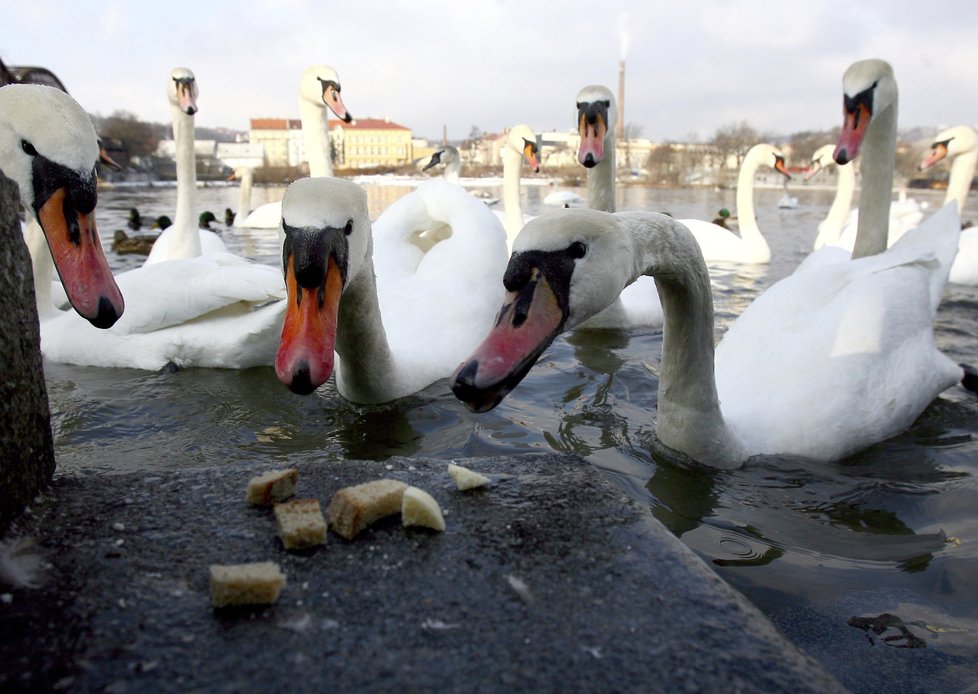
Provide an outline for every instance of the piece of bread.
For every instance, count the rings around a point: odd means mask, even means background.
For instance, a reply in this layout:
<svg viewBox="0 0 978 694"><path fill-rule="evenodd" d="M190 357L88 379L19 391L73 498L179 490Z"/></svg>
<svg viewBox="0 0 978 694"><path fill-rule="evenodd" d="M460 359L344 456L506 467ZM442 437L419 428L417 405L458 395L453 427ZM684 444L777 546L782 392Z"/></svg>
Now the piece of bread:
<svg viewBox="0 0 978 694"><path fill-rule="evenodd" d="M298 470L294 468L280 470L273 470L252 478L248 484L246 499L250 504L268 506L274 503L283 501L294 495L298 476Z"/></svg>
<svg viewBox="0 0 978 694"><path fill-rule="evenodd" d="M235 605L249 605L272 604L276 602L282 589L286 584L286 576L281 571L279 565L273 562L261 562L235 565L210 565L210 585L212 605L216 608Z"/></svg>
<svg viewBox="0 0 978 694"><path fill-rule="evenodd" d="M421 526L440 531L445 531L446 525L439 504L430 494L419 488L411 486L405 489L403 493L401 510L403 526Z"/></svg>
<svg viewBox="0 0 978 694"><path fill-rule="evenodd" d="M325 543L327 531L326 522L321 512L318 499L305 498L274 504L274 512L277 531L285 549L289 550L306 548Z"/></svg>
<svg viewBox="0 0 978 694"><path fill-rule="evenodd" d="M367 526L384 517L401 512L402 493L408 486L403 482L391 479L381 479L370 482L341 489L334 494L329 505L329 523L334 532L347 539L352 539Z"/></svg>
<svg viewBox="0 0 978 694"><path fill-rule="evenodd" d="M485 486L491 481L486 476L453 463L448 463L448 471L459 490L464 491Z"/></svg>

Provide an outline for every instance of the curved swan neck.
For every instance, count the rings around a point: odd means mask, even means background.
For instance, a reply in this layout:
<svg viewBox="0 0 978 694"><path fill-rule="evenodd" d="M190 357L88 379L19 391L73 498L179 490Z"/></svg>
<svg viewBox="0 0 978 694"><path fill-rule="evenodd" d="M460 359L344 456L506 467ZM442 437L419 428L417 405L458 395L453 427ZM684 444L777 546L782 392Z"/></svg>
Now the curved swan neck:
<svg viewBox="0 0 978 694"><path fill-rule="evenodd" d="M852 258L862 257L883 252L887 247L889 225L890 203L893 187L897 126L897 97L894 95L893 104L874 117L865 135L861 166L862 185L860 198L858 223Z"/></svg>
<svg viewBox="0 0 978 694"><path fill-rule="evenodd" d="M978 149L964 152L955 157L951 165L944 205L953 200L957 203L958 213L962 214L978 162Z"/></svg>
<svg viewBox="0 0 978 694"><path fill-rule="evenodd" d="M503 163L503 202L505 214L504 218L506 231L510 234L518 233L523 225L523 217L521 205L521 194L520 187L522 156L508 148L503 148L500 153Z"/></svg>
<svg viewBox="0 0 978 694"><path fill-rule="evenodd" d="M738 223L741 238L752 246L765 249L769 252L769 248L757 224L753 201L754 185L754 178L760 163L754 157L748 157L742 164L738 177L736 200Z"/></svg>
<svg viewBox="0 0 978 694"><path fill-rule="evenodd" d="M300 118L304 144L311 178L333 176L333 170L330 155L330 145L328 129L328 112L324 105L316 105L300 97Z"/></svg>
<svg viewBox="0 0 978 694"><path fill-rule="evenodd" d="M837 184L835 196L828 213L819 226L819 232L814 246L816 250L827 244L837 244L850 213L855 187L855 180L854 167L851 163L843 166L837 166Z"/></svg>
<svg viewBox="0 0 978 694"><path fill-rule="evenodd" d="M344 290L340 303L337 323L336 350L340 357L338 376L343 382L347 397L353 401L367 404L383 402L389 399L387 393L389 384L395 379L394 359L387 339L380 309L372 253L372 240L367 257L357 275Z"/></svg>
<svg viewBox="0 0 978 694"><path fill-rule="evenodd" d="M710 277L699 247L691 233L679 223L671 221L649 224L627 214L623 216L634 245L633 254L638 267L645 266L641 273L654 277L664 315L663 342L659 379L656 434L664 444L702 463L725 468L737 466L748 456L743 444L725 423L721 412L715 377L714 320Z"/></svg>
<svg viewBox="0 0 978 694"><path fill-rule="evenodd" d="M253 170L247 167L242 173L239 194L239 201L236 219L244 220L250 212L251 196L253 181Z"/></svg>
<svg viewBox="0 0 978 694"><path fill-rule="evenodd" d="M588 206L593 209L609 212L616 212L616 184L615 180L616 168L616 142L611 129L605 140L605 149L604 156L598 164L588 170L587 178L588 182Z"/></svg>

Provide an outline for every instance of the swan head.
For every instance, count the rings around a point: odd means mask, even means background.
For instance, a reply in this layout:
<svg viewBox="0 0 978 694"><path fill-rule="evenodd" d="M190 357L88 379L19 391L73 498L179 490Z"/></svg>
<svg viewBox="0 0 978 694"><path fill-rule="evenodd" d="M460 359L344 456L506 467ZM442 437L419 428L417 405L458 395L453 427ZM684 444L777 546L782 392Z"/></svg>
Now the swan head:
<svg viewBox="0 0 978 694"><path fill-rule="evenodd" d="M184 67L177 67L172 70L169 77L167 92L170 103L185 114L192 116L199 110L197 106L198 88L193 71Z"/></svg>
<svg viewBox="0 0 978 694"><path fill-rule="evenodd" d="M446 145L435 151L421 171L426 171L438 165L444 165L447 169L457 165L460 166L461 162L460 156L457 148L450 145Z"/></svg>
<svg viewBox="0 0 978 694"><path fill-rule="evenodd" d="M781 173L786 179L790 180L791 176L786 166L786 162L784 154L776 146L766 143L759 143L750 148L745 156L742 164L742 168L747 169L751 167L756 168L760 166L767 166Z"/></svg>
<svg viewBox="0 0 978 694"><path fill-rule="evenodd" d="M871 123L882 113L896 104L898 91L892 68L887 62L877 59L869 59L853 63L846 71L843 78L844 106L844 121L839 140L834 152L834 159L838 164L843 165L856 158L861 144Z"/></svg>
<svg viewBox="0 0 978 694"><path fill-rule="evenodd" d="M109 328L123 313L124 301L107 263L96 228L97 181L95 164L99 156L99 147L94 128L87 114L69 95L56 88L38 85L8 85L0 89L0 170L18 185L22 204L40 226L72 307L96 327Z"/></svg>
<svg viewBox="0 0 978 694"><path fill-rule="evenodd" d="M342 100L340 80L338 74L334 68L321 64L311 66L304 71L300 81L300 99L319 106L324 106L331 110L336 117L346 123L350 123L353 119Z"/></svg>
<svg viewBox="0 0 978 694"><path fill-rule="evenodd" d="M522 124L511 127L507 137L507 144L511 149L524 158L533 172L539 172L540 167L539 158L539 149L537 143L537 135L528 125Z"/></svg>
<svg viewBox="0 0 978 694"><path fill-rule="evenodd" d="M601 85L590 85L580 90L577 96L577 116L578 132L581 139L578 157L579 163L588 168L594 167L604 159L606 148L614 146L613 141L614 129L617 122L617 107L615 98L610 89Z"/></svg>
<svg viewBox="0 0 978 694"><path fill-rule="evenodd" d="M811 157L810 162L804 173L805 180L809 180L824 168L836 164L833 156L836 144L827 144L815 150Z"/></svg>
<svg viewBox="0 0 978 694"><path fill-rule="evenodd" d="M277 377L297 394L309 394L326 381L332 373L340 299L344 289L366 264L371 252L371 232L366 193L363 188L347 180L335 178L307 178L295 181L288 187L282 202L283 260L287 297L285 321L275 363Z"/></svg>
<svg viewBox="0 0 978 694"><path fill-rule="evenodd" d="M971 126L956 126L942 131L935 138L928 153L919 166L919 170L925 170L945 158L952 159L958 155L978 150L978 133Z"/></svg>
<svg viewBox="0 0 978 694"><path fill-rule="evenodd" d="M635 267L633 244L621 227L621 217L609 213L583 208L563 208L528 221L514 242L512 254L503 281L507 295L490 334L456 370L452 377L452 391L474 413L493 409L522 379L558 334L574 328L612 303L629 283L642 272ZM663 215L646 214L651 217L677 222Z"/></svg>

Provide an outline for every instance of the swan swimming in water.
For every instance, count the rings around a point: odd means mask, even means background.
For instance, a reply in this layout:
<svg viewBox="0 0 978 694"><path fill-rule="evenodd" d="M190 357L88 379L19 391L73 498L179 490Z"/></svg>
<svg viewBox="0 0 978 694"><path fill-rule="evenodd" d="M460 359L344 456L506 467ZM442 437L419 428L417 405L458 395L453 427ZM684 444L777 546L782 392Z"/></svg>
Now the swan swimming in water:
<svg viewBox="0 0 978 694"><path fill-rule="evenodd" d="M311 66L304 71L299 82L299 107L303 139L308 160L310 177L331 177L333 173L331 157L328 124L330 111L343 122L350 123L353 119L341 97L340 79L335 69L329 66L320 64ZM279 229L282 217L281 201L262 205L254 210L245 219L235 221L241 227Z"/></svg>
<svg viewBox="0 0 978 694"><path fill-rule="evenodd" d="M486 206L460 188L441 179L427 181L389 207L371 227L365 190L351 181L333 178L301 179L290 185L283 200L283 259L288 295L288 307L276 363L276 375L295 392L306 395L327 380L333 371L335 350L337 391L348 400L361 403L381 403L409 395L448 375L489 330L504 292L498 280L506 264L505 233L499 221ZM418 241L421 235L438 240L433 244Z"/></svg>
<svg viewBox="0 0 978 694"><path fill-rule="evenodd" d="M521 202L521 170L524 159L533 173L539 172L539 153L536 134L528 125L520 124L511 128L507 134L506 142L499 152L503 165L503 213L496 213L501 217L507 236L507 246L511 248L513 241L522 227L532 216L523 213Z"/></svg>
<svg viewBox="0 0 978 694"><path fill-rule="evenodd" d="M167 85L167 95L171 107L176 161L177 201L172 225L163 231L153 244L144 264L153 264L174 259L195 257L203 253L214 253L227 252L226 244L213 232L199 228L196 207L196 164L194 138L194 116L198 109L197 105L198 89L194 74L189 68L179 67L171 71Z"/></svg>
<svg viewBox="0 0 978 694"><path fill-rule="evenodd" d="M0 88L0 170L18 186L21 202L30 217L22 232L37 233L57 269L73 313L97 328L111 328L124 313L125 302L107 263L95 225L95 209L97 198L96 162L99 156L99 147L94 128L85 111L67 94L53 87L15 84Z"/></svg>
<svg viewBox="0 0 978 694"><path fill-rule="evenodd" d="M930 153L921 163L919 168L923 170L946 158L952 162L944 204L955 202L959 213L962 214L978 162L978 134L971 126L957 126L945 130L938 134L930 148ZM949 282L963 285L978 286L978 228L962 229L960 236L957 255L950 271Z"/></svg>
<svg viewBox="0 0 978 694"><path fill-rule="evenodd" d="M656 426L658 441L682 456L718 468L734 468L755 454L788 455L834 461L906 430L940 392L965 379L965 371L935 348L932 324L956 247L958 222L955 207L950 204L886 251L887 214L895 138L896 84L888 64L875 60L856 63L846 71L844 86L847 115L835 158L844 165L863 148L864 170L882 174L880 181L868 176L858 245L876 252L841 262L831 248L816 252L790 276L770 287L739 317L714 351L713 311L709 275L697 243L686 227L668 216L641 212L608 213L568 209L531 221L518 238L504 278L508 295L493 331L453 375L453 392L473 411L491 410L525 375L558 333L571 329L613 301L624 284L645 273L654 277L666 317L660 371Z"/></svg>

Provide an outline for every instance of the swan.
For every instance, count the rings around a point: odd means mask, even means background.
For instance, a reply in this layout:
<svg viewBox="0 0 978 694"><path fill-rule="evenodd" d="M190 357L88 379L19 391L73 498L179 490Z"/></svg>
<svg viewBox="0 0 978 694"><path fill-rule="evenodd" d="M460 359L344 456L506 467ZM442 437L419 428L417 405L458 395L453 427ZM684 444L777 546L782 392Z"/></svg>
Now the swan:
<svg viewBox="0 0 978 694"><path fill-rule="evenodd" d="M271 266L255 263L229 253L216 253L146 265L117 274L116 281L129 302L124 315L108 330L94 330L74 313L56 308L50 294L52 271L51 256L39 235L29 227L24 234L32 258L43 356L49 361L89 366L158 370L170 363L180 367L249 368L273 363L283 320L285 291L280 271Z"/></svg>
<svg viewBox="0 0 978 694"><path fill-rule="evenodd" d="M770 259L770 250L757 225L753 202L754 177L759 167L766 164L790 179L782 152L770 144L757 144L746 154L739 173L737 188L737 216L739 221L740 235L711 222L695 219L679 220L691 230L700 245L707 262L728 261L747 263L767 263ZM601 85L591 85L581 89L577 96L578 126L581 142L578 157L579 162L588 168L588 202L590 208L612 212L616 210L615 159L616 139L614 133L617 117L616 101L610 89Z"/></svg>
<svg viewBox="0 0 978 694"><path fill-rule="evenodd" d="M978 162L978 134L971 126L958 126L944 130L938 134L930 148L930 153L922 162L919 168L923 170L946 158L952 162L944 204L954 201L960 215L962 214ZM976 286L978 282L978 228L968 228L961 231L958 252L950 272L949 283Z"/></svg>
<svg viewBox="0 0 978 694"><path fill-rule="evenodd" d="M303 140L309 167L309 177L333 177L329 135L329 110L346 124L353 120L341 97L340 79L335 69L326 65L319 64L308 67L302 74L299 84L299 108ZM281 201L259 206L239 223L241 227L279 229L282 216Z"/></svg>
<svg viewBox="0 0 978 694"><path fill-rule="evenodd" d="M97 328L109 328L123 315L125 308L123 296L108 266L96 227L97 181L95 167L99 154L98 141L91 121L83 109L65 92L49 86L13 84L0 88L0 170L18 186L21 202L29 217L23 231L34 229L53 260L74 313ZM50 280L45 284L50 291Z"/></svg>
<svg viewBox="0 0 978 694"><path fill-rule="evenodd" d="M461 161L460 155L456 147L449 145L444 145L433 153L429 160L421 171L426 171L436 166L443 166L443 176L445 180L456 185L460 185Z"/></svg>
<svg viewBox="0 0 978 694"><path fill-rule="evenodd" d="M161 233L154 243L144 264L153 264L173 259L194 257L203 253L227 252L226 244L213 232L199 228L196 212L196 162L194 146L194 115L198 109L196 103L198 89L194 74L189 68L177 67L170 72L167 88L167 95L171 107L176 161L177 201L172 225Z"/></svg>
<svg viewBox="0 0 978 694"><path fill-rule="evenodd" d="M371 227L365 189L350 181L336 178L309 178L291 183L283 199L284 263L289 303L276 362L277 377L296 393L307 394L326 381L332 372L336 350L336 388L345 399L359 403L382 403L409 395L452 373L454 369L488 331L504 294L499 279L506 265L505 231L489 209L462 189L438 178L425 182L390 206ZM426 252L416 244L420 232L435 231L433 236L442 239Z"/></svg>
<svg viewBox="0 0 978 694"><path fill-rule="evenodd" d="M896 83L886 62L865 60L850 67L843 79L848 113L835 158L845 164L863 145L864 170L884 173L882 182L867 176L859 247L879 250L847 262L808 262L820 254L839 255L826 248L811 255L793 274L770 287L736 320L714 351L714 326L709 274L695 238L684 225L668 216L645 212L608 213L569 209L529 222L517 240L504 279L508 295L493 331L452 376L453 393L474 412L490 410L519 382L557 334L569 330L610 303L625 284L644 274L653 275L665 314L656 425L658 441L682 456L716 468L735 468L754 455L790 455L825 461L837 460L905 430L940 392L964 380L965 370L935 348L932 325L956 247L958 218L954 206L948 205L886 251L886 211L891 183L886 175L895 145Z"/></svg>
<svg viewBox="0 0 978 694"><path fill-rule="evenodd" d="M858 220L858 209L851 209L855 188L855 173L854 166L847 164L838 168L837 190L828 214L819 225L814 245L815 251L827 245L841 248L852 251L854 245ZM923 211L918 202L904 198L890 203L888 246L893 243L910 229L916 227L923 218ZM813 153L806 176L809 180L822 169L836 163L832 158L836 143L823 145Z"/></svg>
<svg viewBox="0 0 978 694"><path fill-rule="evenodd" d="M252 167L248 166L240 166L235 168L231 175L231 178L240 181L238 209L233 215L231 226L238 227L242 227L247 226L243 223L248 217L251 211L251 195L254 177L254 171Z"/></svg>
<svg viewBox="0 0 978 694"><path fill-rule="evenodd" d="M510 128L505 142L500 151L500 156L503 166L503 213L495 213L501 217L507 236L507 246L511 249L513 241L522 227L532 216L523 213L521 203L521 169L524 158L533 173L539 172L539 153L536 134L528 125L520 124Z"/></svg>

